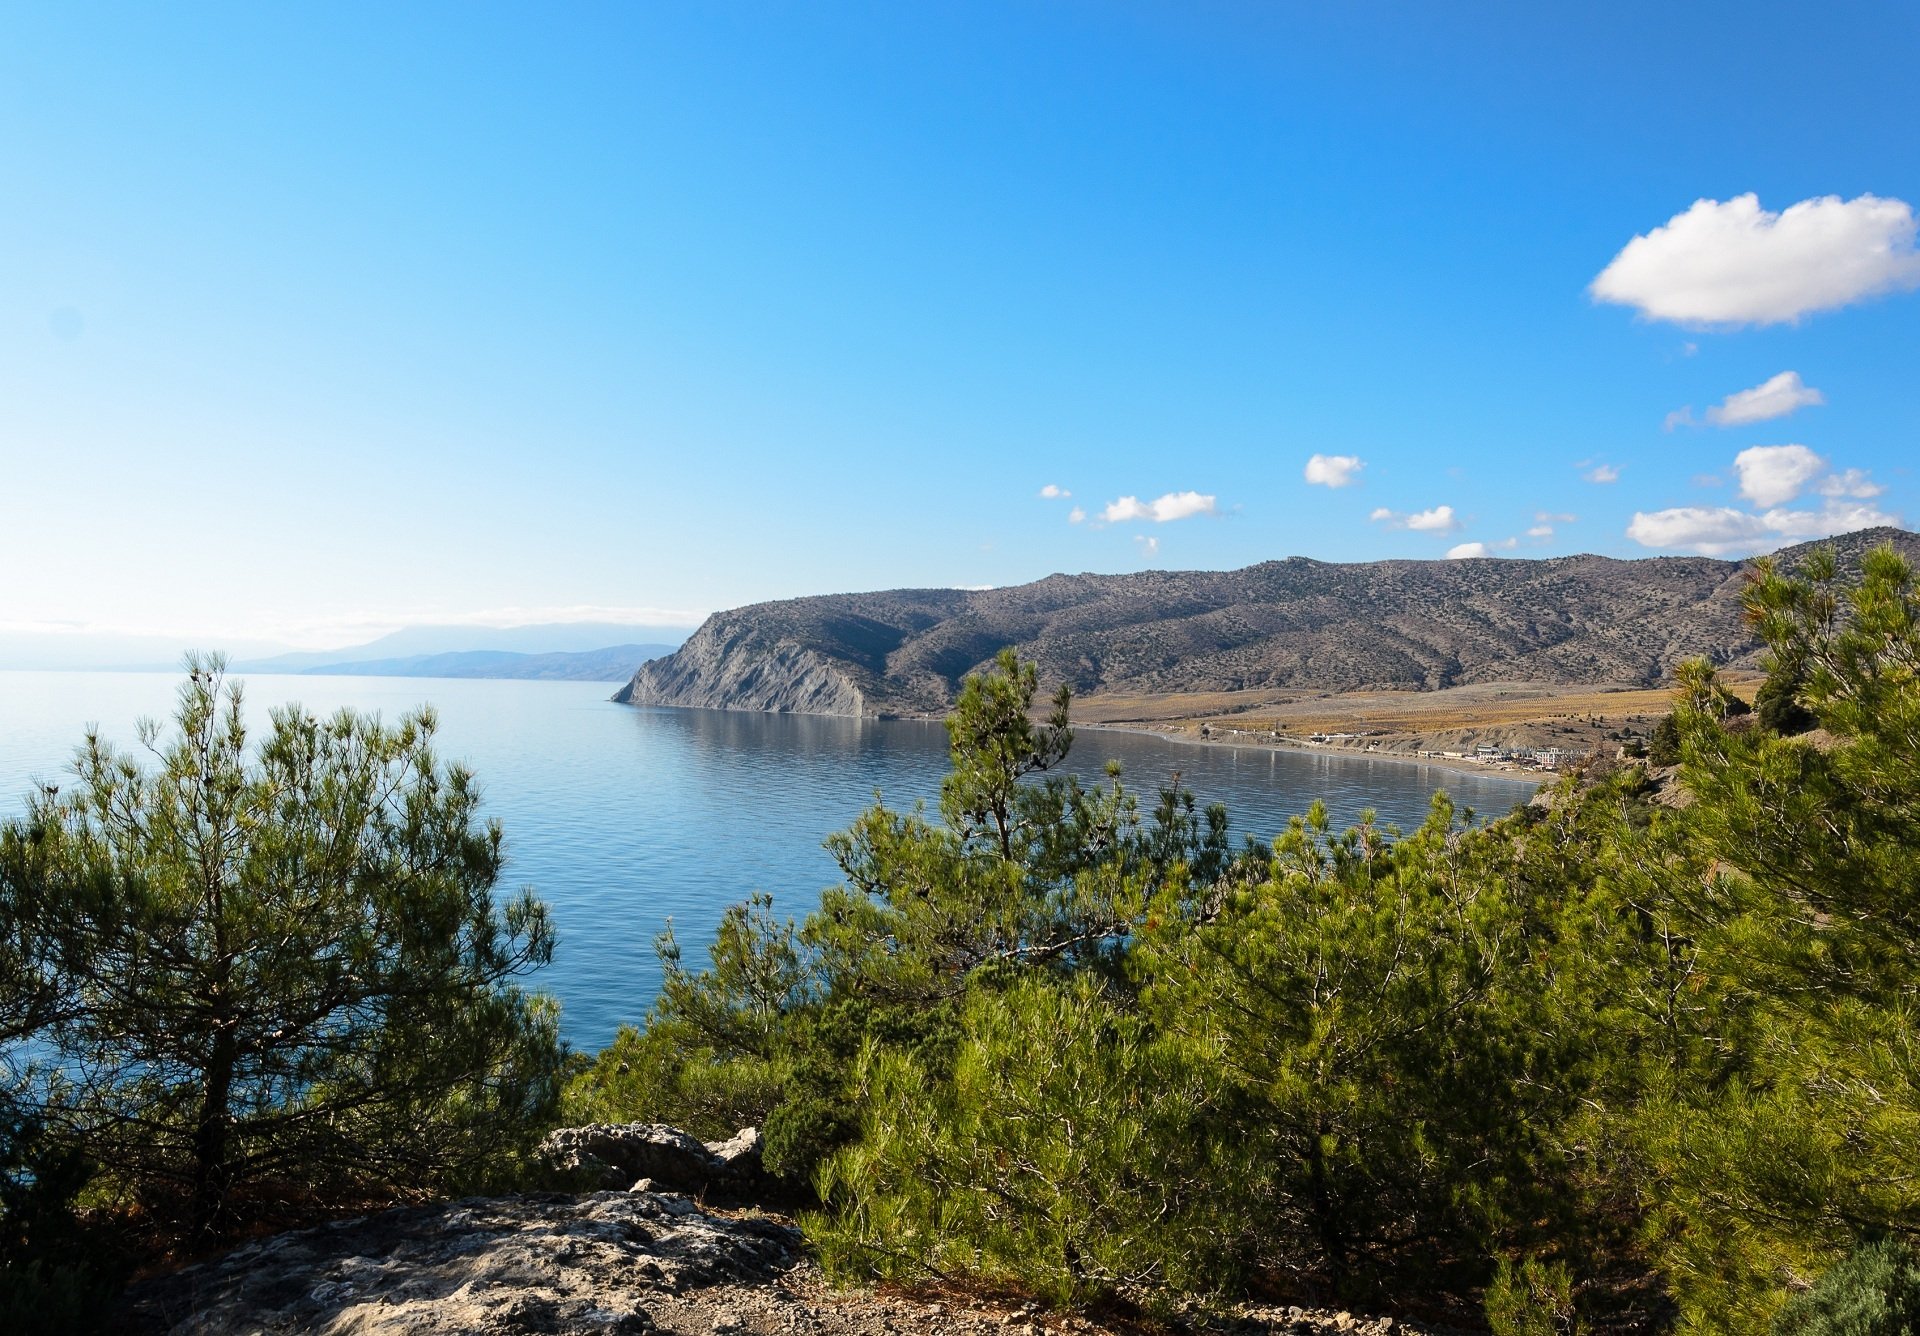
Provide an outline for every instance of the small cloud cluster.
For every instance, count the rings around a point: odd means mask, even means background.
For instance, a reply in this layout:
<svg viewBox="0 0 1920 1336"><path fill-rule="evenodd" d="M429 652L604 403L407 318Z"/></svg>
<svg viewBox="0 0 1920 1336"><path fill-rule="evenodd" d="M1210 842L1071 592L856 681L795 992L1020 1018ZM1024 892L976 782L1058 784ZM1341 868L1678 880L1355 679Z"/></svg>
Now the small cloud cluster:
<svg viewBox="0 0 1920 1336"><path fill-rule="evenodd" d="M1789 415L1803 407L1822 405L1827 401L1821 391L1805 384L1797 371L1782 371L1756 387L1731 394L1720 404L1706 411L1707 420L1722 427L1743 425L1776 419Z"/></svg>
<svg viewBox="0 0 1920 1336"><path fill-rule="evenodd" d="M1217 514L1217 497L1190 491L1165 494L1150 502L1144 502L1133 496L1123 496L1107 505L1101 513L1103 523L1118 523L1134 521L1165 523L1200 515Z"/></svg>
<svg viewBox="0 0 1920 1336"><path fill-rule="evenodd" d="M1527 537L1541 541L1552 538L1555 534L1557 525L1577 523L1577 516L1572 514L1541 511L1536 513L1534 525L1527 530Z"/></svg>
<svg viewBox="0 0 1920 1336"><path fill-rule="evenodd" d="M1345 455L1328 455L1316 453L1310 457L1304 469L1304 477L1307 483L1337 489L1347 486L1357 481L1357 474L1365 468L1365 462L1357 456Z"/></svg>
<svg viewBox="0 0 1920 1336"><path fill-rule="evenodd" d="M1450 560L1488 558L1495 555L1495 550L1510 550L1518 546L1518 538L1510 537L1492 544L1479 541L1464 542L1449 549L1445 555Z"/></svg>
<svg viewBox="0 0 1920 1336"><path fill-rule="evenodd" d="M1831 474L1820 483L1816 490L1823 496L1837 498L1868 499L1881 495L1885 489L1882 485L1873 482L1865 470L1850 468L1840 472Z"/></svg>
<svg viewBox="0 0 1920 1336"><path fill-rule="evenodd" d="M1898 518L1869 505L1828 501L1816 510L1792 510L1777 508L1756 514L1729 507L1678 507L1651 513L1635 513L1626 535L1647 547L1688 549L1709 556L1741 555L1761 551L1784 543L1822 538L1870 527L1900 523Z"/></svg>
<svg viewBox="0 0 1920 1336"><path fill-rule="evenodd" d="M1785 417L1803 407L1823 405L1826 401L1823 392L1805 384L1798 372L1789 370L1779 373L1757 386L1730 394L1720 404L1706 410L1706 421L1721 427L1746 425ZM1690 404L1665 415L1663 430L1671 431L1677 427L1698 425Z"/></svg>
<svg viewBox="0 0 1920 1336"><path fill-rule="evenodd" d="M1834 196L1803 200L1778 213L1763 209L1754 193L1722 202L1703 198L1662 226L1629 241L1588 288L1594 301L1630 306L1647 318L1697 326L1765 325L1789 322L1873 297L1920 286L1920 253L1914 244L1920 227L1906 202L1864 194L1848 202Z"/></svg>
<svg viewBox="0 0 1920 1336"><path fill-rule="evenodd" d="M1620 467L1607 463L1585 460L1574 466L1583 470L1583 478L1590 483L1599 484L1610 484L1618 481L1621 475Z"/></svg>
<svg viewBox="0 0 1920 1336"><path fill-rule="evenodd" d="M1734 458L1739 494L1757 509L1751 512L1728 506L1687 506L1634 514L1626 535L1647 547L1687 549L1711 556L1745 554L1789 542L1826 537L1859 529L1899 523L1899 519L1867 503L1884 490L1862 469L1828 472L1828 461L1802 444L1751 447ZM1810 487L1824 499L1817 509L1787 509L1787 505Z"/></svg>
<svg viewBox="0 0 1920 1336"><path fill-rule="evenodd" d="M1072 491L1053 483L1049 483L1040 488L1037 495L1042 499L1051 500L1070 499L1073 495ZM1067 518L1068 524L1081 524L1086 518L1086 511L1076 504L1069 511Z"/></svg>
<svg viewBox="0 0 1920 1336"><path fill-rule="evenodd" d="M1443 534L1453 532L1459 525L1454 509L1449 505L1440 505L1423 511L1408 513L1396 512L1384 507L1376 508L1369 516L1371 521L1386 524L1388 528Z"/></svg>

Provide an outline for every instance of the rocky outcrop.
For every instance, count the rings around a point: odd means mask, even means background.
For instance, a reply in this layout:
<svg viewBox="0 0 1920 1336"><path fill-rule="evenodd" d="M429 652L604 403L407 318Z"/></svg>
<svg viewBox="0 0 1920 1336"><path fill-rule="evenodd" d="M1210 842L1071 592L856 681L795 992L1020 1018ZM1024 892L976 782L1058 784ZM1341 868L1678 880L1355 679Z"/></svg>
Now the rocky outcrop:
<svg viewBox="0 0 1920 1336"><path fill-rule="evenodd" d="M653 1193L600 1193L586 1196L538 1195L405 1208L266 1239L210 1262L143 1283L129 1292L128 1329L172 1336L258 1336L321 1332L377 1336L436 1333L604 1333L608 1336L636 1336L665 1329L654 1309L692 1290L728 1283L762 1284L790 1268L798 1257L799 1235L786 1224L756 1217L726 1218L701 1212L687 1198Z"/></svg>
<svg viewBox="0 0 1920 1336"><path fill-rule="evenodd" d="M716 632L712 620L672 655L645 662L612 698L619 703L859 717L867 712L865 694L847 670L822 654L789 642L745 647Z"/></svg>
<svg viewBox="0 0 1920 1336"><path fill-rule="evenodd" d="M801 1254L798 1232L775 1217L706 1211L684 1196L646 1192L603 1192L581 1196L545 1194L404 1208L268 1238L206 1263L141 1282L130 1290L118 1329L144 1336L456 1336L788 1336L800 1332L832 1336L1116 1336L1141 1330L1136 1322L1111 1325L1085 1316L1043 1313L1037 1306L948 1292L936 1297L835 1290ZM1187 1313L1180 1327L1205 1336L1443 1336L1446 1329L1329 1309L1260 1304L1229 1315Z"/></svg>
<svg viewBox="0 0 1920 1336"><path fill-rule="evenodd" d="M543 1140L536 1154L563 1182L606 1189L623 1189L641 1186L645 1189L703 1194L715 1188L730 1196L750 1192L762 1186L761 1138L757 1129L747 1127L725 1142L703 1143L678 1128L663 1124L632 1123L624 1124L595 1124L555 1130Z"/></svg>
<svg viewBox="0 0 1920 1336"><path fill-rule="evenodd" d="M631 1190L476 1199L390 1210L253 1242L215 1260L142 1281L128 1291L117 1329L149 1336L350 1336L534 1336L769 1336L816 1332L828 1336L1042 1336L1043 1332L1115 1336L1140 1330L985 1296L972 1300L949 1285L938 1298L832 1288L804 1253L799 1233L787 1220L753 1209L725 1212L658 1184L745 1187L760 1176L760 1133L749 1127L725 1142L703 1143L677 1128L659 1124L602 1124L559 1130L544 1141L540 1152L559 1173L639 1180ZM1334 1310L1263 1304L1225 1313L1188 1309L1179 1327L1206 1336L1458 1336L1448 1329Z"/></svg>
<svg viewBox="0 0 1920 1336"><path fill-rule="evenodd" d="M1702 557L1627 560L1575 555L1541 560L1392 561L1347 565L1292 558L1229 572L1143 572L1131 575L1056 575L1031 584L991 590L901 590L797 599L716 613L675 653L645 663L614 699L640 704L843 715L944 713L964 677L1010 645L1038 664L1046 684L1067 683L1080 696L1293 691L1435 690L1490 681L1655 686L1679 658L1700 653L1722 664L1752 664L1759 646L1740 611L1745 564ZM1845 567L1881 541L1920 559L1920 536L1879 528L1830 540ZM1815 545L1808 543L1777 554L1790 567Z"/></svg>

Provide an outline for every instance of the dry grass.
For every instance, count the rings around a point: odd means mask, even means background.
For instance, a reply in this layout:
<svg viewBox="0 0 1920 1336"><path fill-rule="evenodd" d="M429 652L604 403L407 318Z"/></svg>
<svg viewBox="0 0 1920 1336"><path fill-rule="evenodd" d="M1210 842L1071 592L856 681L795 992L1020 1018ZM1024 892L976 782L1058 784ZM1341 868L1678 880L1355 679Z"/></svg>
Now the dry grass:
<svg viewBox="0 0 1920 1336"><path fill-rule="evenodd" d="M1485 743L1513 746L1561 746L1583 751L1600 745L1614 734L1643 733L1671 708L1671 689L1589 684L1504 683L1472 685L1431 692L1395 691L1340 693L1263 692L1259 691L1144 695L1100 694L1075 701L1075 718L1089 725L1129 726L1198 733L1204 724L1214 734L1277 735L1283 740L1302 741L1315 733L1366 734L1370 745L1396 751ZM1761 679L1756 675L1734 675L1727 680L1734 691L1750 699Z"/></svg>

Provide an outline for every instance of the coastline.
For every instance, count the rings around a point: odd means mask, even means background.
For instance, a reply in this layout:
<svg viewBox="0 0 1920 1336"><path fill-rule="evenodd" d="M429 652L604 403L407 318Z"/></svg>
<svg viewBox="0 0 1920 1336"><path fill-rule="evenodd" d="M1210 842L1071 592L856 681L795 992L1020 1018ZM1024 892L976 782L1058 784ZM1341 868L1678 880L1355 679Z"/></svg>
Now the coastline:
<svg viewBox="0 0 1920 1336"><path fill-rule="evenodd" d="M1537 789L1552 782L1558 772L1492 766L1460 758L1426 757L1401 753L1304 744L1291 739L1242 734L1221 738L1199 736L1187 730L1156 728L1148 725L1117 723L1072 724L1075 731L1104 731L1146 736L1183 745L1211 747L1241 747L1313 756L1326 756L1349 760L1381 761L1395 764L1428 768L1529 785Z"/></svg>

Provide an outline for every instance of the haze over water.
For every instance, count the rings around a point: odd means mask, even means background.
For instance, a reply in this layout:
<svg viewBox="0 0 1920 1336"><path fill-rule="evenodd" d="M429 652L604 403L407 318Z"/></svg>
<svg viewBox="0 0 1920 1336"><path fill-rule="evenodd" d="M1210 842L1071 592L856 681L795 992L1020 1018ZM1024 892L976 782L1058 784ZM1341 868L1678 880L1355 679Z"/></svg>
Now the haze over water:
<svg viewBox="0 0 1920 1336"><path fill-rule="evenodd" d="M503 822L509 861L503 887L532 886L552 907L561 938L554 965L532 981L562 1000L564 1033L579 1048L601 1047L623 1021L639 1020L656 994L660 975L651 940L672 918L690 964L698 964L723 909L756 890L770 890L781 913L802 917L837 875L821 840L848 825L879 789L894 807L935 799L947 764L945 730L935 723L630 708L609 702L613 684L429 679L261 676L246 679L249 719L260 730L272 705L298 700L314 711L377 710L390 719L425 701L440 713L439 753L468 763L483 783L487 814ZM1371 805L1384 821L1411 827L1424 817L1433 789L1444 786L1461 805L1495 817L1532 792L1531 781L1362 758L1178 743L1143 735L1081 730L1067 768L1096 780L1110 758L1122 762L1125 781L1146 799L1177 768L1201 801L1227 804L1236 834L1268 839L1318 796L1341 824ZM136 718L170 716L179 679L175 674L0 672L0 816L15 816L35 779L60 783L89 722L122 747L134 749Z"/></svg>

